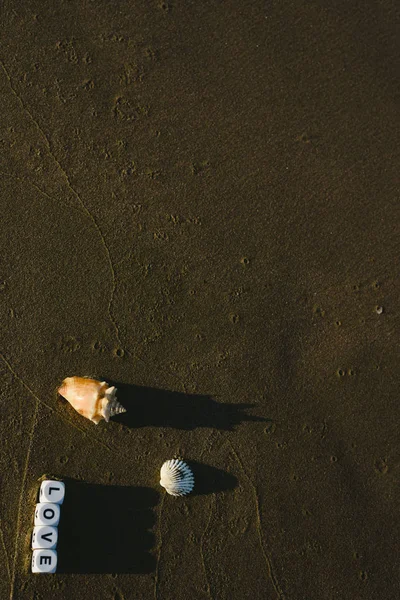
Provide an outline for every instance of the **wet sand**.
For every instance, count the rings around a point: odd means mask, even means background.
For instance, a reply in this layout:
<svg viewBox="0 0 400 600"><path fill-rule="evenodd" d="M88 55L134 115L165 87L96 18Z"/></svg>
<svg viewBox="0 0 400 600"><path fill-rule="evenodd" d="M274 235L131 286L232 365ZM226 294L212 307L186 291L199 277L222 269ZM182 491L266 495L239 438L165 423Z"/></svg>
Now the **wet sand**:
<svg viewBox="0 0 400 600"><path fill-rule="evenodd" d="M54 2L8 2L2 6L1 90L1 366L0 597L25 600L179 600L187 598L217 600L398 600L399 348L399 235L397 115L396 22L395 2L200 2L173 0ZM60 523L59 574L36 577L29 572L31 525L40 478L45 474L65 479L68 489ZM115 382L128 411L108 424L86 421L55 393L62 379L75 373ZM167 497L158 482L162 462L177 455L192 461L198 485L189 498Z"/></svg>

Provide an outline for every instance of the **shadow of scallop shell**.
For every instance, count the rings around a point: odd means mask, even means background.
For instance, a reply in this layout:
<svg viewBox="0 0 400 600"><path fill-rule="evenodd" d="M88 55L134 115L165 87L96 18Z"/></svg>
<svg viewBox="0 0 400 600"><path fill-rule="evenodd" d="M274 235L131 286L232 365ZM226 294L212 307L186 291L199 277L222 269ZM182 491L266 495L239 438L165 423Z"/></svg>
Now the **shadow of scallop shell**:
<svg viewBox="0 0 400 600"><path fill-rule="evenodd" d="M193 490L194 484L194 477L191 469L182 459L173 459L165 462L162 466L160 472L160 484L170 495L179 496L187 495Z"/></svg>

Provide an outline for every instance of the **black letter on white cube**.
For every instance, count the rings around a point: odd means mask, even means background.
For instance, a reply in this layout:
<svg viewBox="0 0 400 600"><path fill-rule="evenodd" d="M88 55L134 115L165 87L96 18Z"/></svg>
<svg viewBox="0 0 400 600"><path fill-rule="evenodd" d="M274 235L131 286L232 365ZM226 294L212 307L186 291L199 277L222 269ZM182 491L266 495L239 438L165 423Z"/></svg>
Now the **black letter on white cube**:
<svg viewBox="0 0 400 600"><path fill-rule="evenodd" d="M55 548L58 540L58 531L57 527L47 526L38 526L33 528L32 543L32 549L50 549Z"/></svg>
<svg viewBox="0 0 400 600"><path fill-rule="evenodd" d="M33 573L55 573L57 566L57 552L53 550L37 549L33 551L31 568Z"/></svg>
<svg viewBox="0 0 400 600"><path fill-rule="evenodd" d="M62 504L64 500L65 494L65 485L63 482L54 480L46 480L41 483L39 498L39 502L43 503L45 502L52 503Z"/></svg>
<svg viewBox="0 0 400 600"><path fill-rule="evenodd" d="M36 504L34 525L37 526L47 525L48 526L57 526L59 522L60 516L60 505L51 503L40 503Z"/></svg>

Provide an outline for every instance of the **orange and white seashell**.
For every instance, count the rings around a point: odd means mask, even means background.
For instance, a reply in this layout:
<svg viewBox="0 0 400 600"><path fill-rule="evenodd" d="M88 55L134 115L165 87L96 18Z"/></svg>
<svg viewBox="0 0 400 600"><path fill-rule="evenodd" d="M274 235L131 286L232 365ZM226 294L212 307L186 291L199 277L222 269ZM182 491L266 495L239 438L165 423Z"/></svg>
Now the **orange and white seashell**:
<svg viewBox="0 0 400 600"><path fill-rule="evenodd" d="M126 412L126 409L116 400L116 389L114 386L110 387L107 383L84 377L78 377L74 376L65 378L57 392L66 399L78 413L97 424L103 419L108 422L110 418L118 414Z"/></svg>

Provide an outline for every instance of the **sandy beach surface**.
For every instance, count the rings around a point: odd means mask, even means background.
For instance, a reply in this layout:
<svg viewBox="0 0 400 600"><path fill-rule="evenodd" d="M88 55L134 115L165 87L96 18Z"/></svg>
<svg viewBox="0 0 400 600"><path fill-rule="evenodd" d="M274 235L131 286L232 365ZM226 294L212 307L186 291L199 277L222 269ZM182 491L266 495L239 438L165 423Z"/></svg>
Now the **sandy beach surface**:
<svg viewBox="0 0 400 600"><path fill-rule="evenodd" d="M399 600L399 252L400 248L398 112L399 8L393 0L352 1L148 0L13 0L2 3L0 64L1 302L0 599L18 600ZM43 475L66 481L66 498L60 517L57 575L32 575L30 541L37 493ZM114 384L127 413L97 426L80 416L56 391L62 380L69 375L91 376ZM158 484L161 463L177 455L191 461L196 480L195 493L185 499L168 496Z"/></svg>

